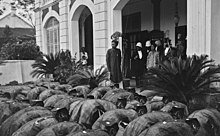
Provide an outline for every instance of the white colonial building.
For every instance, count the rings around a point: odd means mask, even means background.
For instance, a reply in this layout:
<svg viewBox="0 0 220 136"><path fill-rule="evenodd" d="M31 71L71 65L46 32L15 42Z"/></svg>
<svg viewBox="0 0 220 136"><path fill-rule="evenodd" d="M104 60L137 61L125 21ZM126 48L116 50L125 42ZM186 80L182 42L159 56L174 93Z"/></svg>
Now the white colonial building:
<svg viewBox="0 0 220 136"><path fill-rule="evenodd" d="M181 33L187 38L187 54L207 54L219 63L220 63L220 15L220 0L35 0L36 7L35 11L36 23L36 33L37 43L41 48L44 53L55 52L59 51L61 49L68 49L73 53L71 54L77 53L79 59L80 47L85 47L89 57L89 64L94 65L96 69L101 65L105 64L105 57L107 49L111 47L110 36L116 31L122 32L128 40L130 45L130 51L132 52L136 42L140 41L144 44L147 39L170 37L174 46L175 42L175 37L177 33ZM120 48L122 48L122 42L120 42Z"/></svg>

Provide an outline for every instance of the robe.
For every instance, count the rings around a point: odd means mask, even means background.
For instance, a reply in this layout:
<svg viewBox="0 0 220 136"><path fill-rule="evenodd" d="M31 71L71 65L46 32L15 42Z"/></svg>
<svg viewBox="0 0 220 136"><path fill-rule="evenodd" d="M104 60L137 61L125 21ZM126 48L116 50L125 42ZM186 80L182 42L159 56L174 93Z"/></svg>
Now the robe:
<svg viewBox="0 0 220 136"><path fill-rule="evenodd" d="M106 59L107 67L110 73L110 80L115 83L118 83L122 81L121 63L121 53L120 49L114 48L112 48L108 50L106 55Z"/></svg>

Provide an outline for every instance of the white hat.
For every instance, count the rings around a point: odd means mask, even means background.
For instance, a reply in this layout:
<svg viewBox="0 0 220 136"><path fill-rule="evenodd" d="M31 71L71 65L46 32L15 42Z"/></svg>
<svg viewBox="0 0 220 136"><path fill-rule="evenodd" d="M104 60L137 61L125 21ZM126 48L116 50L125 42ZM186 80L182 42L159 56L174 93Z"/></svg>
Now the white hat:
<svg viewBox="0 0 220 136"><path fill-rule="evenodd" d="M142 48L142 44L139 42L135 45L138 47Z"/></svg>
<svg viewBox="0 0 220 136"><path fill-rule="evenodd" d="M145 46L148 47L152 46L151 45L151 42L150 41L146 41L146 42Z"/></svg>

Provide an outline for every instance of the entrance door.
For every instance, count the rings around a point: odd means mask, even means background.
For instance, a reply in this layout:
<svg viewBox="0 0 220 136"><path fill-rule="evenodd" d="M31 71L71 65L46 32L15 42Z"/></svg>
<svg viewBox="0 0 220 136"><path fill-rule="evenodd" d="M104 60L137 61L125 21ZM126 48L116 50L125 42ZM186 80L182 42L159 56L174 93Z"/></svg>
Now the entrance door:
<svg viewBox="0 0 220 136"><path fill-rule="evenodd" d="M181 34L184 39L186 39L187 33L187 26L185 25L183 26L181 26L175 27L175 44L177 41L177 35L180 34ZM186 41L185 43L187 43Z"/></svg>
<svg viewBox="0 0 220 136"><path fill-rule="evenodd" d="M125 35L127 42L127 46L129 47L125 48L122 49L124 49L123 52L124 57L123 70L125 70L124 75L126 77L133 77L134 75L134 69L133 64L134 62L133 57L132 59L134 53L136 49L136 44L137 42L141 42L144 47L146 41L150 39L148 31L140 31L138 32L126 33Z"/></svg>
<svg viewBox="0 0 220 136"><path fill-rule="evenodd" d="M93 30L92 21L93 23L92 18L92 14L90 15L86 18L84 25L85 29L85 50L87 51L88 55L88 65L93 65Z"/></svg>

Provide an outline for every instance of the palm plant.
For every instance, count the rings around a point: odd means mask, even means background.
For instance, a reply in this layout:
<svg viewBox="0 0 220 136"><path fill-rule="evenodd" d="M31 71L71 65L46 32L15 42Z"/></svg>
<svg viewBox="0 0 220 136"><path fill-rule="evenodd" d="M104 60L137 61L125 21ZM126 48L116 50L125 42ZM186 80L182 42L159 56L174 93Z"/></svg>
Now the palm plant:
<svg viewBox="0 0 220 136"><path fill-rule="evenodd" d="M190 99L194 96L206 92L210 92L210 84L214 82L219 82L220 80L217 74L220 73L220 66L215 65L213 60L209 60L207 59L208 55L203 55L199 56L193 55L192 57L188 57L188 58L184 60L180 58L177 58L172 61L165 61L160 63L160 67L158 68L153 68L149 69L148 74L148 75L144 81L143 80L144 89L148 88L150 86L154 88L156 92L162 93L174 99L175 100L180 101L186 104L188 104Z"/></svg>
<svg viewBox="0 0 220 136"><path fill-rule="evenodd" d="M68 83L69 84L73 86L82 85L90 85L91 90L92 89L98 86L99 83L105 80L108 80L109 78L109 73L107 67L106 67L103 65L94 72L94 71L93 67L89 66L82 67L82 68L77 70L74 74L67 79Z"/></svg>
<svg viewBox="0 0 220 136"><path fill-rule="evenodd" d="M54 72L54 80L60 82L62 84L66 84L67 82L66 80L77 71L77 70L82 68L82 64L81 61L76 61L76 53L73 59L69 50L66 50L64 53L63 49L60 53L60 65L54 68L57 69Z"/></svg>
<svg viewBox="0 0 220 136"><path fill-rule="evenodd" d="M60 52L59 52L55 54L51 53L47 55L43 55L40 57L36 59L34 64L32 64L32 68L34 68L34 69L31 73L32 77L36 77L39 78L52 74L54 77L54 73L56 69L56 67L60 65Z"/></svg>

